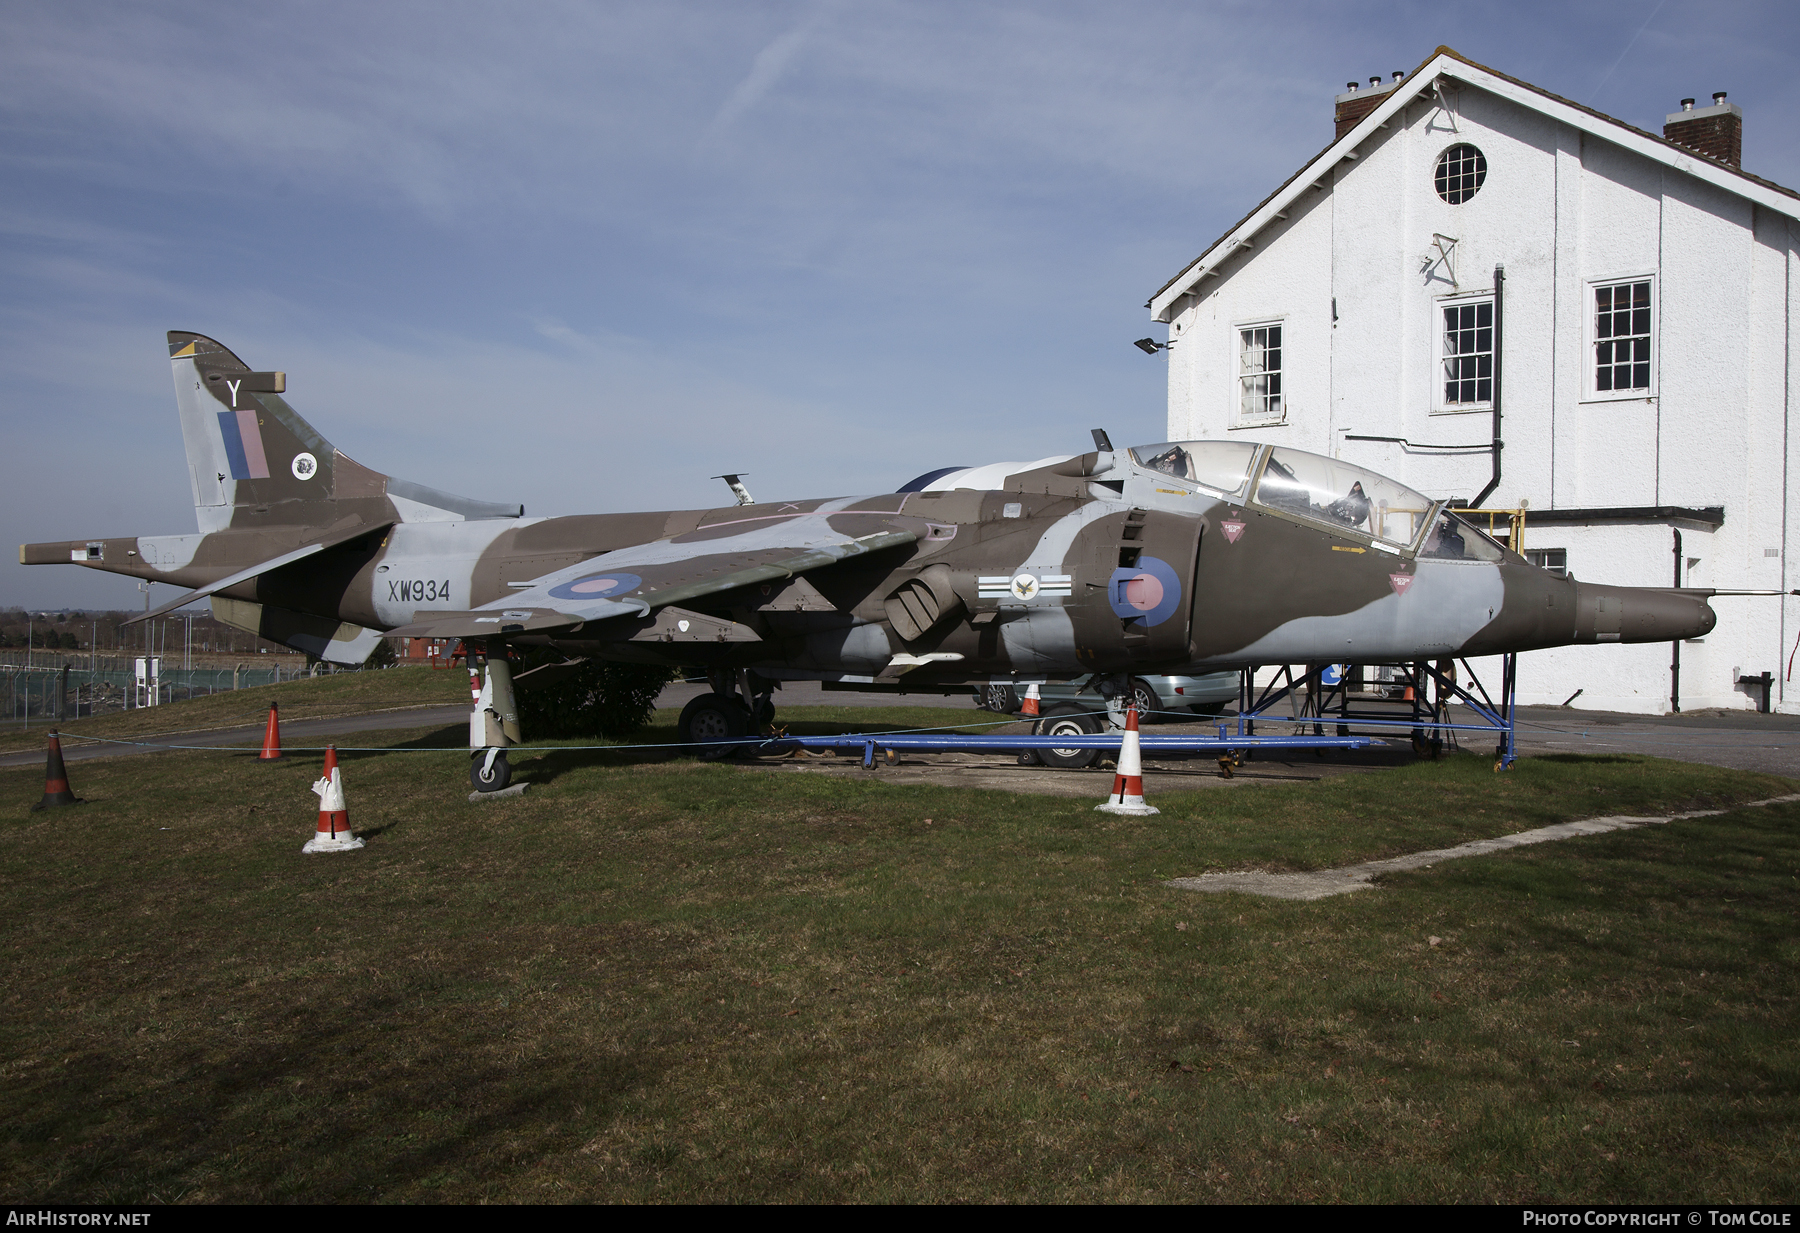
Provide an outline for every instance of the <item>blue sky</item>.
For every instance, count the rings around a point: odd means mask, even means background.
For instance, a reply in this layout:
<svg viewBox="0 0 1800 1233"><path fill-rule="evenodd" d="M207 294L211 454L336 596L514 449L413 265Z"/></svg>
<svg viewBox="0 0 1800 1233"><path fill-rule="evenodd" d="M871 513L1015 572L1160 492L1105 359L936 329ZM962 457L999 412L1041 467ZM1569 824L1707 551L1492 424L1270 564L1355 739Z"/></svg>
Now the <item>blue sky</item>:
<svg viewBox="0 0 1800 1233"><path fill-rule="evenodd" d="M1333 4L630 3L150 5L63 3L0 6L0 416L0 512L9 542L194 530L162 333L178 327L214 335L255 367L287 370L290 401L342 450L379 470L541 514L710 506L729 500L712 475L732 469L760 499L881 491L932 467L1082 450L1096 424L1122 443L1163 436L1165 367L1128 344L1149 333L1148 296L1330 138L1332 98L1348 81L1415 67L1439 45L1655 132L1680 98L1726 90L1745 110L1745 169L1800 187L1800 6L1773 3ZM137 607L134 583L86 570L19 567L7 552L0 604Z"/></svg>

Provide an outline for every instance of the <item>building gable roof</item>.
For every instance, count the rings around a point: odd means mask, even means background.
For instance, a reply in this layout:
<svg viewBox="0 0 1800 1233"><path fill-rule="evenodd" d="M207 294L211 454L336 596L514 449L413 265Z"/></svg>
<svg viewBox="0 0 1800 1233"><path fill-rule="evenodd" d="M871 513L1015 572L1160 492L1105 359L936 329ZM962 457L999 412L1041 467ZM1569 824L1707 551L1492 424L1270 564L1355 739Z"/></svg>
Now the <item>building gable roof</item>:
<svg viewBox="0 0 1800 1233"><path fill-rule="evenodd" d="M1175 303L1285 212L1291 202L1341 162L1358 158L1357 148L1413 100L1432 91L1441 77L1481 88L1800 221L1800 193L1699 154L1676 143L1467 59L1448 47L1443 46L1390 91L1385 99L1342 136L1316 155L1158 291L1147 305L1156 321L1168 321Z"/></svg>

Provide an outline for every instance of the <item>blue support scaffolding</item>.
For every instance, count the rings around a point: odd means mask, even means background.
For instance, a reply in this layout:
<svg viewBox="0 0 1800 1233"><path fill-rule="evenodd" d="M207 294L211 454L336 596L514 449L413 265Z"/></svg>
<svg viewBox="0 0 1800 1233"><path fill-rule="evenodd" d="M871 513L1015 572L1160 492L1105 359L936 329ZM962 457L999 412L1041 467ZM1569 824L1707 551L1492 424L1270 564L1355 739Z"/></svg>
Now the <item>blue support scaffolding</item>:
<svg viewBox="0 0 1800 1233"><path fill-rule="evenodd" d="M1254 737L1257 721L1311 725L1315 734L1322 734L1329 723L1344 737L1354 727L1409 730L1416 752L1436 756L1447 739L1455 747L1459 734L1486 733L1496 737L1496 770L1509 769L1516 759L1516 712L1517 654L1503 654L1499 698L1496 702L1464 658L1459 676L1455 661L1384 664L1306 665L1297 678L1291 665L1281 665L1278 676L1259 688L1254 681L1259 668L1245 668L1240 675L1238 733L1244 737ZM1363 698L1352 702L1357 669L1390 668L1397 674L1389 684L1402 698ZM1475 722L1451 722L1450 706L1461 705L1471 712ZM1286 698L1291 714L1272 714L1269 709ZM1342 669L1333 680L1332 668ZM1408 708L1398 713L1396 703Z"/></svg>

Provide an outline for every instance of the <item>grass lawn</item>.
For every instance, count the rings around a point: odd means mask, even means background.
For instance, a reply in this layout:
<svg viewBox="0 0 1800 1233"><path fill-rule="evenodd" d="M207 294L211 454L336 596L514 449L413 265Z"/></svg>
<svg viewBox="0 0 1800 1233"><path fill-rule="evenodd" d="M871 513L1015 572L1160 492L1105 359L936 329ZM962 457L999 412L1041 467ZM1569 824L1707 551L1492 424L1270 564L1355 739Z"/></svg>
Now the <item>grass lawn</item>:
<svg viewBox="0 0 1800 1233"><path fill-rule="evenodd" d="M1504 777L1476 755L1288 786L1159 793L1160 817L1117 820L1080 801L785 773L617 753L519 752L524 799L468 804L464 757L456 731L385 733L396 749L343 758L352 821L369 846L352 854L301 856L316 813L316 754L264 766L242 753L177 753L72 765L81 806L33 814L41 770L0 771L0 891L7 970L0 1021L0 1187L7 1201L1646 1201L1793 1202L1799 1189L1800 808L1789 804L1533 847L1392 877L1379 890L1308 903L1176 891L1162 879L1226 868L1305 869L1434 847L1578 817L1726 806L1795 790L1785 779L1635 757L1526 759Z"/></svg>
<svg viewBox="0 0 1800 1233"><path fill-rule="evenodd" d="M405 667L369 672L345 673L206 695L175 703L60 722L33 719L31 728L11 727L0 733L0 754L42 748L46 731L53 726L71 736L91 735L120 739L141 739L162 733L227 728L264 723L271 701L278 702L282 721L357 715L380 709L470 704L468 674L459 667L453 670Z"/></svg>

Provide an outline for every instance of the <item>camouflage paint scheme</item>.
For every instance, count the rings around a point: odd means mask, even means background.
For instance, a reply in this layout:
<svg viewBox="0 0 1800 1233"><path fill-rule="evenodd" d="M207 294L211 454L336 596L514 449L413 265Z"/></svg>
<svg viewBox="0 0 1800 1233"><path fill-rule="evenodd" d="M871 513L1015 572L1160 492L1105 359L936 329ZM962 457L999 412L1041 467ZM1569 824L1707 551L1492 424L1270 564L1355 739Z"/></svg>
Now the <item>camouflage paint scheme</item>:
<svg viewBox="0 0 1800 1233"><path fill-rule="evenodd" d="M1580 643L1661 641L1703 635L1715 622L1704 592L1598 586L1549 574L1464 526L1480 552L1432 555L1449 513L1428 500L1409 543L1380 542L1368 529L1268 498L1274 458L1325 460L1241 442L1217 444L1248 460L1238 490L1173 477L1125 449L926 476L899 493L666 512L528 519L519 506L470 501L372 471L339 452L283 401L284 374L252 371L221 344L195 333L168 334L200 533L24 545L22 563L72 563L193 589L158 612L210 595L220 619L329 659L359 663L383 631L554 646L578 656L752 670L764 677L946 686L997 677L1024 681L1099 673L1187 672L1268 663L1416 661ZM1209 443L1176 443L1204 456Z"/></svg>

